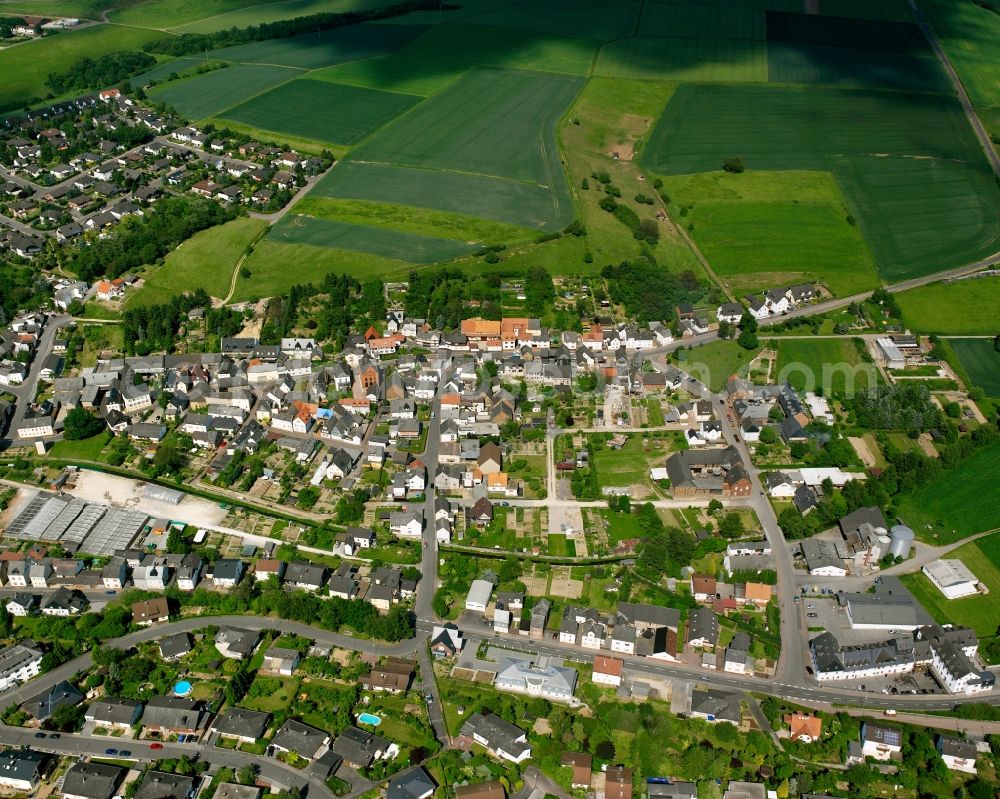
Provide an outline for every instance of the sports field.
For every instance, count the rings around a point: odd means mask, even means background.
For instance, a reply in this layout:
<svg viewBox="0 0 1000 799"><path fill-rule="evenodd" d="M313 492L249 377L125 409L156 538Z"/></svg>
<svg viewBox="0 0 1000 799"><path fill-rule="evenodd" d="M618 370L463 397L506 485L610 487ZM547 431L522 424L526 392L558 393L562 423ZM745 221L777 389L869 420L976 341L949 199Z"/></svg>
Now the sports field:
<svg viewBox="0 0 1000 799"><path fill-rule="evenodd" d="M166 302L180 291L204 288L211 296L221 299L227 295L235 265L246 249L268 226L264 221L247 217L235 219L223 225L207 229L196 234L169 254L162 265L146 278L144 284L129 300L129 306Z"/></svg>
<svg viewBox="0 0 1000 799"><path fill-rule="evenodd" d="M979 259L1000 247L1000 219L994 210L1000 203L1000 193L957 102L945 97L812 87L686 85L678 88L641 156L648 169L665 174L688 174L718 169L727 157L741 155L748 170L808 169L833 172L872 251L881 275L891 282Z"/></svg>
<svg viewBox="0 0 1000 799"><path fill-rule="evenodd" d="M747 39L695 38L654 38L632 37L607 44L600 52L594 72L596 76L684 82L767 82L767 63L766 46L763 41Z"/></svg>
<svg viewBox="0 0 1000 799"><path fill-rule="evenodd" d="M293 214L288 214L272 228L269 238L277 243L337 248L367 253L383 258L414 263L429 263L449 260L472 253L477 247L473 244L384 228L377 228L331 220Z"/></svg>
<svg viewBox="0 0 1000 799"><path fill-rule="evenodd" d="M927 334L935 333L945 335L996 335L998 331L993 317L987 313L970 312L970 308L1000 308L1000 276L933 284L906 291L896 295L904 323L915 332Z"/></svg>
<svg viewBox="0 0 1000 799"><path fill-rule="evenodd" d="M225 112L226 118L281 135L288 135L341 145L352 145L420 101L420 97L308 79L298 79L280 86Z"/></svg>
<svg viewBox="0 0 1000 799"><path fill-rule="evenodd" d="M878 371L874 364L864 362L858 345L851 339L792 339L768 340L768 346L776 346L778 352L776 382L781 383L787 381L798 391L813 391L821 387L825 396L850 395L865 390L878 381Z"/></svg>
<svg viewBox="0 0 1000 799"><path fill-rule="evenodd" d="M281 66L250 64L232 64L226 68L156 86L148 93L152 99L172 107L181 115L192 121L209 118L260 93L296 77L302 71Z"/></svg>
<svg viewBox="0 0 1000 799"><path fill-rule="evenodd" d="M534 31L478 25L445 23L430 28L404 48L388 56L349 63L322 71L311 77L373 88L427 96L444 88L475 66L492 66L585 76L589 70L600 42L572 35L540 35Z"/></svg>
<svg viewBox="0 0 1000 799"><path fill-rule="evenodd" d="M970 457L963 460L957 468L944 471L935 479L912 494L903 497L899 503L898 517L916 532L918 538L929 543L948 543L970 535L1000 527L1000 494L995 490L996 474L1000 473L1000 444L993 444L979 450Z"/></svg>
<svg viewBox="0 0 1000 799"><path fill-rule="evenodd" d="M155 31L111 25L97 25L83 29L65 32L38 40L12 46L0 50L0 112L20 108L28 101L39 102L51 92L45 81L50 73L64 71L84 57L95 58L114 51L134 49L141 49L142 45L162 35Z"/></svg>
<svg viewBox="0 0 1000 799"><path fill-rule="evenodd" d="M902 580L938 623L962 625L975 629L978 635L985 637L995 637L1000 619L1000 605L991 599L1000 589L1000 563L997 559L1000 547L1000 534L994 534L966 544L948 553L945 557L962 561L989 590L990 598L977 594L959 599L949 600L921 573L907 575Z"/></svg>
<svg viewBox="0 0 1000 799"><path fill-rule="evenodd" d="M953 338L949 342L969 378L975 385L980 387L989 397L1000 397L1000 352L997 351L991 338Z"/></svg>
<svg viewBox="0 0 1000 799"><path fill-rule="evenodd" d="M414 233L465 242L488 243L512 243L537 238L537 232L530 229L455 213L449 213L413 206L368 202L361 200L342 200L310 196L296 203L293 209L295 213L312 217L362 225L384 227L404 232Z"/></svg>

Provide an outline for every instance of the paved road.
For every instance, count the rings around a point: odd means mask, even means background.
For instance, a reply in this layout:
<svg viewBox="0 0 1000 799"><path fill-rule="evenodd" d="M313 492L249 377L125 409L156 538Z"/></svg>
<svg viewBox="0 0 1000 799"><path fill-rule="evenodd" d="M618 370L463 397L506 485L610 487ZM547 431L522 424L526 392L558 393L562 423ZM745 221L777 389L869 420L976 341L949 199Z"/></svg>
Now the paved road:
<svg viewBox="0 0 1000 799"><path fill-rule="evenodd" d="M47 738L43 740L35 738L35 730L0 725L0 743L13 747L29 746L34 749L66 756L116 756L105 753L108 748L131 751L131 758L139 763L178 758L183 755L194 756L205 762L237 769L247 765L255 766L267 781L282 787L297 787L311 797L333 799L334 795L322 779L311 773L309 768L299 770L278 760L203 744L180 744L164 743L161 750L150 750L148 742L126 740L90 735L62 733L58 740Z"/></svg>
<svg viewBox="0 0 1000 799"><path fill-rule="evenodd" d="M7 227L28 236L35 237L45 235L45 232L33 228L23 223L4 215L0 215L0 227Z"/></svg>

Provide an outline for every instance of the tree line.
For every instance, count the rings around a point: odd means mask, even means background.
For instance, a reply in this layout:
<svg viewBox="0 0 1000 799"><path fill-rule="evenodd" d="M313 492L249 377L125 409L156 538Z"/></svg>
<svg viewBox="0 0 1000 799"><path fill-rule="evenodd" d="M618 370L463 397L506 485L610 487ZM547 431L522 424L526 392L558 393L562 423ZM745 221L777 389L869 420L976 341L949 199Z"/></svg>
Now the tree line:
<svg viewBox="0 0 1000 799"><path fill-rule="evenodd" d="M208 307L212 300L203 288L199 288L192 292L176 295L168 302L159 304L126 308L121 314L125 350L127 355L144 355L158 351L172 351L181 325L185 320L188 312L197 307Z"/></svg>
<svg viewBox="0 0 1000 799"><path fill-rule="evenodd" d="M197 232L234 219L237 213L209 199L182 196L164 198L141 216L130 216L121 221L107 237L95 240L88 246L74 250L68 265L82 280L90 282L101 276L116 277L162 258L179 244Z"/></svg>
<svg viewBox="0 0 1000 799"><path fill-rule="evenodd" d="M147 53L135 51L120 51L106 54L97 58L85 57L77 61L65 71L49 73L46 83L56 94L87 89L99 89L114 85L156 65L156 59Z"/></svg>
<svg viewBox="0 0 1000 799"><path fill-rule="evenodd" d="M191 33L160 38L147 43L143 49L148 53L157 53L179 56L240 44L290 37L400 16L419 10L453 9L457 7L450 4L441 4L433 0L407 0L376 9L336 13L320 13L241 28L233 27L229 29L205 34Z"/></svg>
<svg viewBox="0 0 1000 799"><path fill-rule="evenodd" d="M601 273L607 282L609 295L613 302L623 305L628 314L642 324L652 321L668 321L674 319L677 305L684 303L694 303L704 295L707 286L689 270L676 274L661 266L648 254L631 261L623 261L619 264L606 266Z"/></svg>

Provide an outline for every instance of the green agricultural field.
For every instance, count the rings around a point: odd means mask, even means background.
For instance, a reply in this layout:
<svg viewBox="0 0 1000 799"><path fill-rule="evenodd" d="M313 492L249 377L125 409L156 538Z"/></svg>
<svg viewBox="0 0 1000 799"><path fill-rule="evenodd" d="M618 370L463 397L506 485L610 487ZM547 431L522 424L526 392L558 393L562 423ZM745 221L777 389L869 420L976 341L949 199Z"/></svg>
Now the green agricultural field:
<svg viewBox="0 0 1000 799"><path fill-rule="evenodd" d="M787 380L797 391L813 391L820 387L825 396L848 395L868 389L873 383L879 382L877 367L872 363L864 361L858 344L852 339L785 339L768 341L769 346L777 346L778 353L776 378L775 382L781 383Z"/></svg>
<svg viewBox="0 0 1000 799"><path fill-rule="evenodd" d="M384 129L354 152L350 160L330 172L314 189L315 196L358 199L433 208L437 210L470 215L521 226L550 230L563 227L572 219L573 210L555 142L554 125L581 86L578 78L479 68Z"/></svg>
<svg viewBox="0 0 1000 799"><path fill-rule="evenodd" d="M1000 397L1000 354L995 347L992 338L957 338L948 340L966 373L973 384L980 387L989 397Z"/></svg>
<svg viewBox="0 0 1000 799"><path fill-rule="evenodd" d="M269 66L254 64L233 64L228 67L154 87L149 94L154 101L163 103L173 108L181 115L190 120L199 120L211 117L258 94L296 77L302 71L280 66Z"/></svg>
<svg viewBox="0 0 1000 799"><path fill-rule="evenodd" d="M767 12L768 69L770 81L776 83L809 83L949 93L952 89L950 82L924 35L915 24L890 21L860 20L816 15Z"/></svg>
<svg viewBox="0 0 1000 799"><path fill-rule="evenodd" d="M406 47L389 56L359 61L325 70L310 77L373 88L427 96L439 91L475 66L491 66L579 75L587 75L599 45L596 41L569 35L541 35L531 31L476 25L446 23L430 28Z"/></svg>
<svg viewBox="0 0 1000 799"><path fill-rule="evenodd" d="M763 41L747 39L696 38L657 38L629 37L606 45L600 52L594 74L603 77L628 78L684 82L766 82L768 78L766 47Z"/></svg>
<svg viewBox="0 0 1000 799"><path fill-rule="evenodd" d="M524 28L545 33L560 34L571 32L575 35L603 39L613 39L628 35L633 32L641 5L637 0L620 0L611 7L602 0L547 0L543 4L532 0L512 0L504 3L494 4L498 7L472 14L468 19L469 23L516 28Z"/></svg>
<svg viewBox="0 0 1000 799"><path fill-rule="evenodd" d="M200 13L200 0L171 0L177 5L169 22L178 33L209 33L230 28L264 24L280 20L320 13L335 13L381 7L385 5L385 0L251 0L247 2L234 2L230 0L211 0L221 4L228 3L231 10L225 12L219 11L210 14ZM185 14L188 18L182 21L181 14Z"/></svg>
<svg viewBox="0 0 1000 799"><path fill-rule="evenodd" d="M221 299L227 297L235 264L249 246L268 226L263 220L245 217L197 233L169 254L162 265L147 277L143 287L128 300L130 306L167 302L179 292L203 288L212 296Z"/></svg>
<svg viewBox="0 0 1000 799"><path fill-rule="evenodd" d="M995 637L1000 619L1000 606L978 594L950 601L921 573L904 576L903 581L938 623L961 625L971 627L982 637ZM1000 544L1000 534L994 534L963 545L947 554L947 558L961 560L989 590L991 597L1000 589L1000 570L996 561L997 549Z"/></svg>
<svg viewBox="0 0 1000 799"><path fill-rule="evenodd" d="M912 10L907 0L824 0L820 7L820 13L826 16L843 17L858 19L877 19L903 21L913 21Z"/></svg>
<svg viewBox="0 0 1000 799"><path fill-rule="evenodd" d="M684 85L678 88L643 151L643 162L651 171L673 175L717 170L728 156L740 155L751 170L807 169L833 172L873 253L881 275L892 282L973 261L995 251L1000 243L1000 219L994 211L1000 202L1000 193L957 102L949 98L810 87Z"/></svg>
<svg viewBox="0 0 1000 799"><path fill-rule="evenodd" d="M418 26L364 23L356 25L324 30L314 34L304 34L290 38L272 39L218 49L210 52L214 59L234 62L284 66L302 69L317 69L387 54L402 48L421 34L424 29Z"/></svg>
<svg viewBox="0 0 1000 799"><path fill-rule="evenodd" d="M109 11L108 18L115 23L133 26L164 29L171 28L208 17L216 17L238 9L268 1L266 0L153 0L153 2L141 2L121 8L115 7ZM109 2L104 5L113 5Z"/></svg>
<svg viewBox="0 0 1000 799"><path fill-rule="evenodd" d="M977 533L1000 528L1000 494L995 490L996 474L1000 472L1000 442L980 449L956 468L944 471L935 479L912 494L906 496L899 502L898 517L915 531L919 539L932 544L946 544Z"/></svg>
<svg viewBox="0 0 1000 799"><path fill-rule="evenodd" d="M439 238L474 243L516 243L535 238L537 233L529 229L459 214L448 213L424 208L386 203L373 203L360 200L340 200L310 196L298 202L293 209L295 213L318 218L433 236Z"/></svg>
<svg viewBox="0 0 1000 799"><path fill-rule="evenodd" d="M163 81L173 73L177 73L179 77L189 70L193 70L205 63L204 59L188 58L167 58L156 65L149 70L133 77L129 82L132 87L146 86L152 81Z"/></svg>
<svg viewBox="0 0 1000 799"><path fill-rule="evenodd" d="M271 240L278 243L353 250L385 258L413 263L429 263L449 260L472 253L477 247L473 244L384 228L380 228L311 217L289 214L274 226L269 235Z"/></svg>
<svg viewBox="0 0 1000 799"><path fill-rule="evenodd" d="M0 51L0 112L21 108L29 101L38 102L51 91L45 81L50 73L64 71L84 57L95 58L113 51L136 49L161 35L154 31L110 25L97 25L87 28L55 34L42 39L8 47Z"/></svg>
<svg viewBox="0 0 1000 799"><path fill-rule="evenodd" d="M730 375L742 373L756 353L743 349L733 340L719 340L692 348L679 364L681 368L703 382L713 391L721 391Z"/></svg>
<svg viewBox="0 0 1000 799"><path fill-rule="evenodd" d="M511 179L553 188L560 182L560 170L553 132L555 123L572 101L583 84L579 79L504 70L478 69L389 127L356 151L355 160Z"/></svg>
<svg viewBox="0 0 1000 799"><path fill-rule="evenodd" d="M38 16L64 16L96 20L100 18L101 11L109 5L108 0L11 0L2 4L3 13L12 15L23 14Z"/></svg>
<svg viewBox="0 0 1000 799"><path fill-rule="evenodd" d="M353 145L420 101L419 97L307 79L298 79L285 84L225 112L225 117L256 128L272 131L277 134L304 138L341 145Z"/></svg>
<svg viewBox="0 0 1000 799"><path fill-rule="evenodd" d="M637 35L643 37L714 39L740 39L761 40L765 39L765 15L761 10L749 8L730 8L719 5L680 5L648 3L644 5Z"/></svg>
<svg viewBox="0 0 1000 799"><path fill-rule="evenodd" d="M300 244L283 244L266 236L255 248L244 264L250 275L249 279L240 274L232 302L238 302L281 294L294 284L320 281L329 271L350 274L362 281L378 279L383 280L405 279L414 266L409 263L354 251ZM294 264L294 270L289 270L289 264Z"/></svg>
<svg viewBox="0 0 1000 799"><path fill-rule="evenodd" d="M719 171L665 178L665 188L671 199L671 213L678 222L694 224L693 237L719 275L737 291L757 291L781 284L810 281L822 281L833 293L844 297L879 284L871 252L857 228L848 224L846 201L830 173L786 171L730 173Z"/></svg>
<svg viewBox="0 0 1000 799"><path fill-rule="evenodd" d="M995 335L998 331L993 317L986 313L970 313L969 308L1000 308L1000 277L959 280L949 283L937 283L898 293L896 298L901 310L903 320L909 328L918 333L949 335Z"/></svg>
<svg viewBox="0 0 1000 799"><path fill-rule="evenodd" d="M920 5L933 27L942 46L956 70L973 103L978 106L1000 107L1000 61L997 57L997 43L1000 39L1000 15L973 2L953 2L949 0L923 0Z"/></svg>
<svg viewBox="0 0 1000 799"><path fill-rule="evenodd" d="M464 214L514 225L550 230L560 229L572 220L572 208L546 188L512 180L504 180L457 173L344 161L326 175L310 192L309 197L337 197L431 208L448 213Z"/></svg>

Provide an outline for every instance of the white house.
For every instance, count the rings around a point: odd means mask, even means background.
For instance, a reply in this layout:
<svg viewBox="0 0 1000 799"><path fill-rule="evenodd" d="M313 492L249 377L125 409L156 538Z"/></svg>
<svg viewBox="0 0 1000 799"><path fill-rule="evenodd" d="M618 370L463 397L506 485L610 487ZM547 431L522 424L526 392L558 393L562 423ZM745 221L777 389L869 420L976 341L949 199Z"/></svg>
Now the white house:
<svg viewBox="0 0 1000 799"><path fill-rule="evenodd" d="M976 763L977 750L974 742L952 736L938 735L936 747L948 769L971 774L977 774Z"/></svg>
<svg viewBox="0 0 1000 799"><path fill-rule="evenodd" d="M616 658L599 655L594 658L592 677L594 683L617 687L621 685L624 666L624 661Z"/></svg>
<svg viewBox="0 0 1000 799"><path fill-rule="evenodd" d="M862 753L864 757L869 757L881 761L886 761L899 754L902 748L902 733L896 729L878 726L864 721L861 728Z"/></svg>

